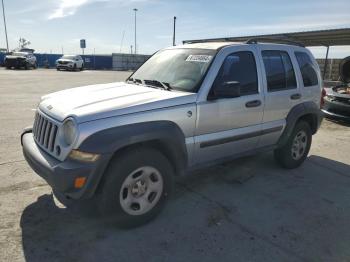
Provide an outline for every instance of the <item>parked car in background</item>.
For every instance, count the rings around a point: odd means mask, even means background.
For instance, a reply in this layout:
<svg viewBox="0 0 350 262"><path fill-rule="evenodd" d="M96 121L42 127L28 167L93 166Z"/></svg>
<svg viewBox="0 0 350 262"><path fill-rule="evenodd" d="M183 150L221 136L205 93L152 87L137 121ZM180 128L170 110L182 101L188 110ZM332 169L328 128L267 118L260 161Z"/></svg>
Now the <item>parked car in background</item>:
<svg viewBox="0 0 350 262"><path fill-rule="evenodd" d="M320 108L322 84L319 67L309 50L303 47L291 45L256 43L245 44L225 42L215 43L204 42L168 48L157 52L124 82L95 85L65 90L42 97L37 109L33 126L25 129L21 137L25 159L33 169L50 184L56 197L67 206L75 204L84 199L95 199L102 213L116 215L116 221L122 226L136 226L147 222L159 213L172 190L175 176L235 158L249 155L264 151L273 150L276 161L283 167L289 169L299 167L307 157L313 138L323 120Z"/></svg>
<svg viewBox="0 0 350 262"><path fill-rule="evenodd" d="M77 55L65 55L56 61L56 69L59 70L63 69L66 70L75 70L73 71L79 70L83 70L84 66L84 62L81 56Z"/></svg>
<svg viewBox="0 0 350 262"><path fill-rule="evenodd" d="M16 68L16 69L23 68L27 69L32 68L37 68L37 60L33 53L29 52L13 52L10 54L5 56L4 61L4 65L7 69Z"/></svg>
<svg viewBox="0 0 350 262"><path fill-rule="evenodd" d="M325 95L323 107L322 112L329 118L346 121L350 121L350 57L345 57L341 62L339 66L339 74L341 82L335 86L329 87L324 89Z"/></svg>

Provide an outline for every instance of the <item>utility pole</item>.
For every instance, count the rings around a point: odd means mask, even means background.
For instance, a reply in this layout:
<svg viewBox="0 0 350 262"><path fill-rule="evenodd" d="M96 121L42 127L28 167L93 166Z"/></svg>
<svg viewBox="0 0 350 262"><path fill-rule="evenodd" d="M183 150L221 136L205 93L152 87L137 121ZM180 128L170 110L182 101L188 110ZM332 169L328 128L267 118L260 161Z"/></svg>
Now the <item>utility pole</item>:
<svg viewBox="0 0 350 262"><path fill-rule="evenodd" d="M137 22L136 18L137 18L136 16L138 9L134 8L133 10L135 13L134 19L135 21L135 30L134 34L135 32L134 39L134 52L136 56L137 52Z"/></svg>
<svg viewBox="0 0 350 262"><path fill-rule="evenodd" d="M131 52L132 55L133 53L133 45L130 46Z"/></svg>
<svg viewBox="0 0 350 262"><path fill-rule="evenodd" d="M94 70L96 70L96 52L94 47Z"/></svg>
<svg viewBox="0 0 350 262"><path fill-rule="evenodd" d="M6 20L5 15L4 0L2 0L2 5L3 17L4 25L5 33L6 41L7 49L7 53L9 53L8 37L7 34Z"/></svg>
<svg viewBox="0 0 350 262"><path fill-rule="evenodd" d="M177 45L176 44L175 42L176 30L176 19L177 19L175 15L174 17L173 32L173 46Z"/></svg>

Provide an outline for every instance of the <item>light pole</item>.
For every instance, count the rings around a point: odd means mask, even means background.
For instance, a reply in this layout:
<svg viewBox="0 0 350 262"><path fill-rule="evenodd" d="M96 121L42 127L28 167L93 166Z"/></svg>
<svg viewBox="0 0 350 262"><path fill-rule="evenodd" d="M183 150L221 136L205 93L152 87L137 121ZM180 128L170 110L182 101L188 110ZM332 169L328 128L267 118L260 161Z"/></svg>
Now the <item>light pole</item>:
<svg viewBox="0 0 350 262"><path fill-rule="evenodd" d="M7 30L6 23L5 12L4 5L4 1L2 0L2 7L3 13L3 17L5 32L6 41L7 49L7 54L9 51L9 47L8 43Z"/></svg>
<svg viewBox="0 0 350 262"><path fill-rule="evenodd" d="M176 18L177 20L176 16L174 16L173 29L173 46L175 46L176 45L175 40L176 42L175 38L176 34Z"/></svg>
<svg viewBox="0 0 350 262"><path fill-rule="evenodd" d="M134 38L134 52L136 56L137 50L137 23L136 16L138 9L134 8L133 10L135 13L134 19L135 21L135 30L134 35L135 33Z"/></svg>

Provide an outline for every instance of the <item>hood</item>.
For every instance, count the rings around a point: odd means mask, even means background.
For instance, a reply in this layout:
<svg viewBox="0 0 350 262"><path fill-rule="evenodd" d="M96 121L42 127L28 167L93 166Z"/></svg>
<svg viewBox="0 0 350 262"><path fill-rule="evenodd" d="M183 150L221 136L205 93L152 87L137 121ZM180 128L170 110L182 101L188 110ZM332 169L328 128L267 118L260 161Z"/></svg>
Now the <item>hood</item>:
<svg viewBox="0 0 350 262"><path fill-rule="evenodd" d="M121 82L119 83L112 83L87 86L64 90L44 96L39 106L39 109L56 120L61 121L70 116L74 117L78 123L104 118L150 110L196 102L196 94L176 91L169 91L138 85Z"/></svg>

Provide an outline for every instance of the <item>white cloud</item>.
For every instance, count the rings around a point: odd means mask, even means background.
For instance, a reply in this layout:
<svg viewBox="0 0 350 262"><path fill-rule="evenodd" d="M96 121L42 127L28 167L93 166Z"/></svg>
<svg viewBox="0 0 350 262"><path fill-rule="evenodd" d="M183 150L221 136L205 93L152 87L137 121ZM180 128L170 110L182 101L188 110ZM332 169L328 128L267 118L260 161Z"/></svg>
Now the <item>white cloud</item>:
<svg viewBox="0 0 350 262"><path fill-rule="evenodd" d="M60 3L58 8L54 10L54 12L49 15L48 19L53 19L62 18L67 16L74 15L75 13L79 8L80 7L88 3L90 1L88 0L60 0Z"/></svg>
<svg viewBox="0 0 350 262"><path fill-rule="evenodd" d="M109 0L59 0L59 5L48 17L49 20L61 18L73 15L77 12L80 7L96 2L114 2L115 4L127 6L125 5L132 5L137 3L141 3L146 4L157 2L159 0L127 0L129 1L117 0L113 1Z"/></svg>

